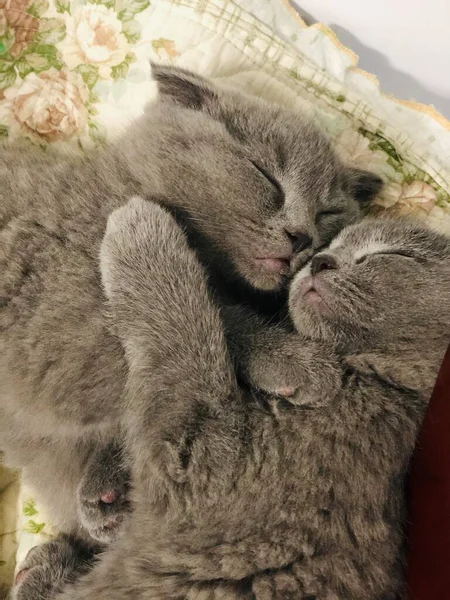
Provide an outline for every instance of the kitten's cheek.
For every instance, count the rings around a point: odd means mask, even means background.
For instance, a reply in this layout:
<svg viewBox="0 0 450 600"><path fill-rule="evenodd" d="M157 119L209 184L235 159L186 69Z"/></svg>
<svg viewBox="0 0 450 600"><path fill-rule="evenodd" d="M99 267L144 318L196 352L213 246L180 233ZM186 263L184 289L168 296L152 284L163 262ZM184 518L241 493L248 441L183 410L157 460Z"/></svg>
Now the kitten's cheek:
<svg viewBox="0 0 450 600"><path fill-rule="evenodd" d="M298 275L294 279L291 284L290 288L289 297L289 306L291 313L293 316L296 312L301 311L304 305L304 298L306 293L311 289L312 283L312 277L308 274L302 274L306 272L303 272Z"/></svg>

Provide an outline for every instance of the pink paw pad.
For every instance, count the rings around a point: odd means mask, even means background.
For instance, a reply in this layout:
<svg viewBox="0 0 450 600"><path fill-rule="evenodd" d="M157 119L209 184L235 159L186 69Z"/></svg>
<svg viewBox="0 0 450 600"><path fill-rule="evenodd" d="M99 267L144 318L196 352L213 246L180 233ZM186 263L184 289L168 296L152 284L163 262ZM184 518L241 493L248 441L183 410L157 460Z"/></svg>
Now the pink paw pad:
<svg viewBox="0 0 450 600"><path fill-rule="evenodd" d="M119 526L122 521L123 521L123 517L120 515L118 515L114 517L107 520L104 525L105 529L114 529Z"/></svg>
<svg viewBox="0 0 450 600"><path fill-rule="evenodd" d="M277 389L275 393L279 396L288 398L294 396L296 391L296 389L292 387L285 387Z"/></svg>
<svg viewBox="0 0 450 600"><path fill-rule="evenodd" d="M30 570L29 568L26 568L19 571L16 576L14 585L17 586L21 585L26 578Z"/></svg>
<svg viewBox="0 0 450 600"><path fill-rule="evenodd" d="M101 502L105 503L106 504L111 504L117 501L119 494L115 491L113 489L102 494L100 497Z"/></svg>

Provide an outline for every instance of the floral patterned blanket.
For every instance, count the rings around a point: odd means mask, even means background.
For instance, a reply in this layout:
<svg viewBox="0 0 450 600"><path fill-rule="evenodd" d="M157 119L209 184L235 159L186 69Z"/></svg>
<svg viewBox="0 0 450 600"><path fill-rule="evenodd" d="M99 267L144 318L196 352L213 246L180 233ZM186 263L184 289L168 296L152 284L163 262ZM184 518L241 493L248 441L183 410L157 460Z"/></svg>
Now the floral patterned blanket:
<svg viewBox="0 0 450 600"><path fill-rule="evenodd" d="M340 44L334 33L321 24L308 27L285 0L0 0L0 142L23 138L47 151L86 153L103 146L122 132L157 92L151 73L150 60L174 63L196 70L219 81L238 86L296 110L305 111L315 118L332 138L344 158L355 165L373 170L384 178L387 184L372 210L413 215L426 220L433 226L450 234L450 123L430 107L394 99L383 94L375 77L358 69L356 55ZM46 539L54 533L32 498L32 492L21 489L18 479L0 466L0 583L10 581L16 564L31 546Z"/></svg>

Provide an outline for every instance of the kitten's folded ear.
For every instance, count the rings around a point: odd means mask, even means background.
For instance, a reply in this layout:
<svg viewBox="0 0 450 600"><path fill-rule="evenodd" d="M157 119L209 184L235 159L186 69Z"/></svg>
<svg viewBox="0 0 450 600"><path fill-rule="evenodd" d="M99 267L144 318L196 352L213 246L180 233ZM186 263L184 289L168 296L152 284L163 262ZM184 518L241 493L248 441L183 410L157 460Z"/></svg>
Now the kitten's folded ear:
<svg viewBox="0 0 450 600"><path fill-rule="evenodd" d="M354 197L360 204L365 205L369 204L381 190L383 186L383 180L377 175L368 171L362 170L355 168L347 168L344 178L344 189Z"/></svg>
<svg viewBox="0 0 450 600"><path fill-rule="evenodd" d="M177 67L167 66L151 63L152 69L152 74L158 85L158 90L162 99L171 101L181 106L194 110L201 110L205 108L217 99L217 93L212 84L206 79L198 75Z"/></svg>
<svg viewBox="0 0 450 600"><path fill-rule="evenodd" d="M428 352L426 359L416 353L402 349L398 349L397 356L390 355L386 356L382 352L378 353L375 351L357 355L346 356L344 363L350 368L361 374L375 376L386 384L423 394L430 398L436 380L443 353L442 347L435 352Z"/></svg>

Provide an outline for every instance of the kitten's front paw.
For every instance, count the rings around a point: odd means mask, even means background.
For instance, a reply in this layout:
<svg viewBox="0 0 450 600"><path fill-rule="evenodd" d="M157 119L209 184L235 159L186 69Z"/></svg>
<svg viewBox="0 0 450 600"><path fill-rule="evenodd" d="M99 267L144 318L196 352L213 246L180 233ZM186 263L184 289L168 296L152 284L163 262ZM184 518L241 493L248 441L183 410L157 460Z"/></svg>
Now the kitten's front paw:
<svg viewBox="0 0 450 600"><path fill-rule="evenodd" d="M103 286L108 297L112 299L119 290L131 294L141 281L146 279L153 273L159 273L159 263L167 262L166 250L174 236L183 237L183 233L173 218L167 211L157 204L138 197L133 197L124 205L110 214L100 252L100 263ZM127 283L132 287L125 290ZM138 280L133 286L133 278ZM125 284L120 280L125 277Z"/></svg>
<svg viewBox="0 0 450 600"><path fill-rule="evenodd" d="M130 480L130 474L124 462L120 449L111 444L95 454L87 466L86 471L77 490L78 511L81 523L88 531L92 538L104 544L108 544L119 538L122 533L125 523L131 510L129 498Z"/></svg>
<svg viewBox="0 0 450 600"><path fill-rule="evenodd" d="M168 212L155 203L138 198L134 198L110 215L107 228L100 251L100 268L104 290L109 301L112 327L124 345L126 352L132 354L136 345L141 348L143 339L154 348L164 343L168 331L179 330L179 312L186 309L180 304L190 304L196 292L195 285L192 296L186 289L194 278L201 276L184 232Z"/></svg>
<svg viewBox="0 0 450 600"><path fill-rule="evenodd" d="M11 593L11 600L49 600L55 597L63 588L66 584L74 582L78 577L87 572L93 564L93 554L66 536L61 536L55 540L31 549L17 574L15 584Z"/></svg>
<svg viewBox="0 0 450 600"><path fill-rule="evenodd" d="M252 386L259 390L274 396L282 398L295 406L318 407L322 406L333 399L340 385L340 374L335 368L333 362L322 358L319 352L295 334L291 335L284 333L279 339L275 338L266 346L259 346L249 359L246 374Z"/></svg>
<svg viewBox="0 0 450 600"><path fill-rule="evenodd" d="M147 322L149 318L148 306L157 307L165 303L166 299L161 293L161 287L167 292L167 280L172 279L176 280L176 269L179 256L188 246L184 233L170 214L160 206L152 202L135 197L122 207L116 210L110 215L100 251L100 269L104 289L114 316L114 324L119 335L124 334L127 338L134 330L137 334L142 329L138 319L144 315Z"/></svg>

